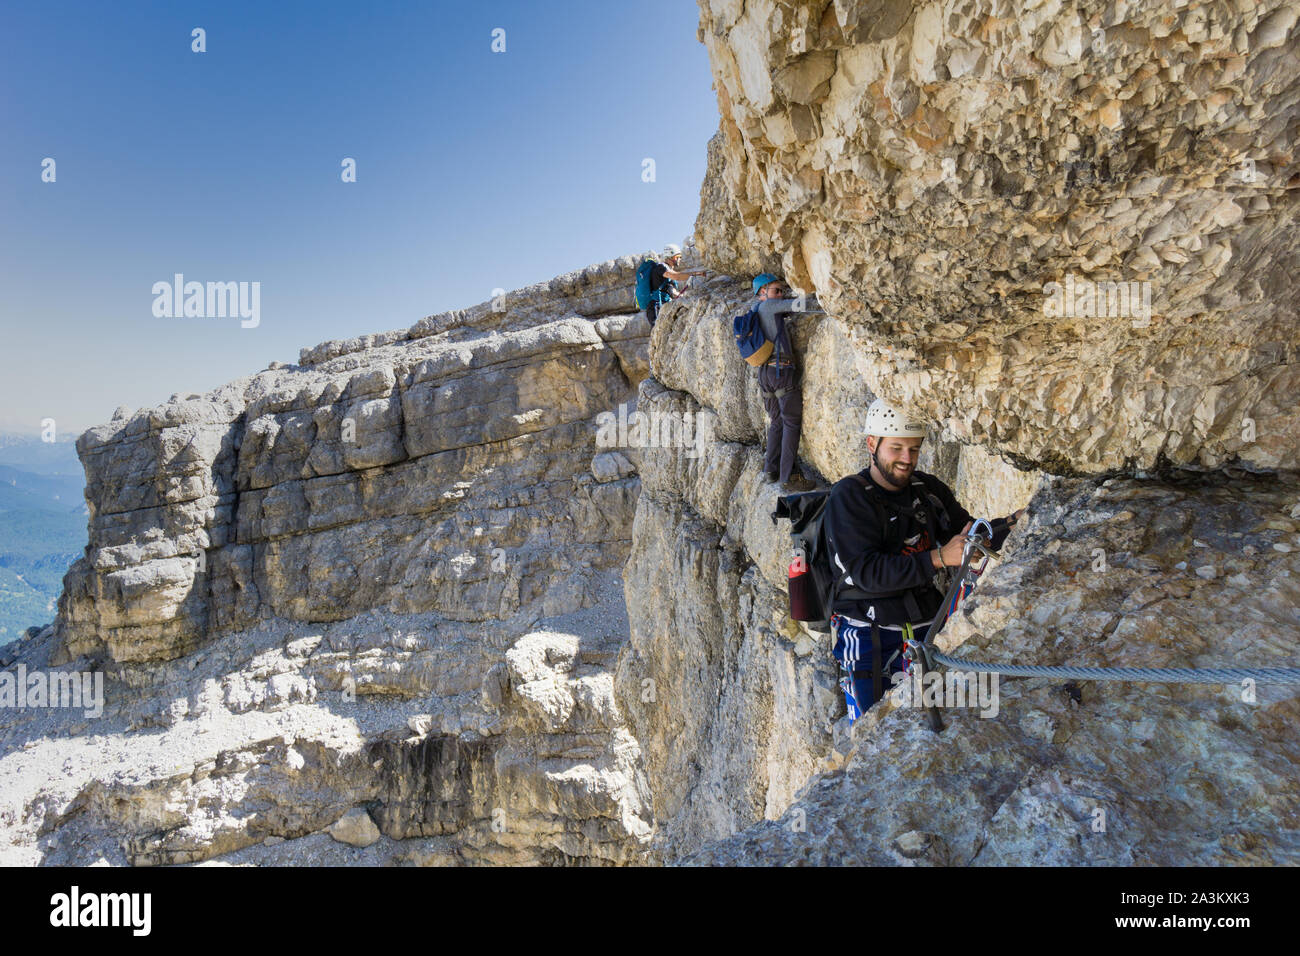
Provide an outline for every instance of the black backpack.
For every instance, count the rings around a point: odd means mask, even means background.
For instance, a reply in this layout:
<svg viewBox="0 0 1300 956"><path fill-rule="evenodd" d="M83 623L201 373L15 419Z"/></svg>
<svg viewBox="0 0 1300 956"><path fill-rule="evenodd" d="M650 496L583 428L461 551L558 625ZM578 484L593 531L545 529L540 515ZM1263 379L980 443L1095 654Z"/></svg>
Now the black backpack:
<svg viewBox="0 0 1300 956"><path fill-rule="evenodd" d="M789 608L791 619L805 623L811 631L830 632L831 609L835 599L864 600L886 596L854 587L836 588L837 575L832 570L829 548L822 521L829 492L823 490L777 498L777 508L771 515L774 525L779 518L790 519L793 555L789 570ZM937 542L941 528L949 524L946 509L930 495L923 482L914 476L911 483L915 503L921 502L921 508L903 506L883 500L872 483L858 473L850 476L864 487L877 512L877 520L882 528L901 528L901 522L887 522L886 510L908 515L928 530L931 540ZM901 550L904 544L900 530L896 549ZM886 540L886 548L895 550L894 542Z"/></svg>

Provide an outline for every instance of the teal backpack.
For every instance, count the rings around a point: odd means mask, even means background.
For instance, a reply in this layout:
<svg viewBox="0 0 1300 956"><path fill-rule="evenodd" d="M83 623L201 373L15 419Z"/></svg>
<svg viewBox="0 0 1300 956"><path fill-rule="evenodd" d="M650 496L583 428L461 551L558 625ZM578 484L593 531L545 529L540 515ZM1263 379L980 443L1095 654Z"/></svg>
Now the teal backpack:
<svg viewBox="0 0 1300 956"><path fill-rule="evenodd" d="M639 265L636 274L636 281L634 297L634 306L637 311L644 311L649 305L652 300L659 301L664 301L658 290L652 290L651 285L654 266L661 264L653 258L648 258ZM667 280L660 286L667 285Z"/></svg>

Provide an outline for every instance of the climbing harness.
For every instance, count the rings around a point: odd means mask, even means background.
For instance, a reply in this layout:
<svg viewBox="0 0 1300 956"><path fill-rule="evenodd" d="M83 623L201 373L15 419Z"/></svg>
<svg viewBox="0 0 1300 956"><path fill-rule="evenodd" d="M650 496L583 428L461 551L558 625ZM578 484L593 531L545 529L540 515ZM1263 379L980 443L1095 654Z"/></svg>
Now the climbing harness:
<svg viewBox="0 0 1300 956"><path fill-rule="evenodd" d="M772 397L778 400L789 394L799 392L799 387L784 387L771 390L765 389L760 382L759 387L760 394L765 397ZM784 369L795 367L793 361L788 360L782 361L775 359L769 359L762 367L772 367L776 369L778 374Z"/></svg>
<svg viewBox="0 0 1300 956"><path fill-rule="evenodd" d="M934 669L932 662L934 651L926 642L943 626L959 604L974 588L979 576L985 569L990 558L994 557L991 547L994 534L991 523L983 517L975 520L969 532L962 536L964 541L962 562L952 577L947 593L923 637L918 640L910 632L904 642L904 658L908 675L915 667L918 678L924 679L926 669ZM942 732L944 725L937 708L929 704L923 705L933 731ZM981 556L978 566L974 566L973 561L977 553Z"/></svg>

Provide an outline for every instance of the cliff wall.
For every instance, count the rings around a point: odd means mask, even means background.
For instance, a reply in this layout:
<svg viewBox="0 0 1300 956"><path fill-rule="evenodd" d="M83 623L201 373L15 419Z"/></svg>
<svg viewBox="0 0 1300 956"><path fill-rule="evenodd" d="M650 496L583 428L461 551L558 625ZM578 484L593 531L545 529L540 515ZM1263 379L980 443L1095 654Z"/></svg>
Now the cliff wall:
<svg viewBox="0 0 1300 956"><path fill-rule="evenodd" d="M720 113L690 256L716 273L662 311L652 335L629 303L636 258L618 259L402 330L329 343L214 392L119 416L82 437L91 546L69 573L55 626L5 653L0 666L102 676L104 715L33 709L0 713L0 859L13 862L448 863L1298 863L1294 687L1005 679L982 708L950 704L944 734L931 733L906 686L849 729L826 638L786 616L787 529L770 520L778 490L760 476L765 417L753 372L737 355L729 328L758 269L779 269L827 308L793 323L805 406L800 456L808 474L831 482L865 465L864 412L877 395L919 410L930 426L921 467L944 478L971 512L992 518L1027 504L1030 512L939 641L978 660L1037 664L1279 667L1300 665L1300 508L1295 219L1299 3L701 0L700 38L710 53Z"/></svg>
<svg viewBox="0 0 1300 956"><path fill-rule="evenodd" d="M600 264L462 311L431 316L411 328L304 349L299 366L274 367L204 395L179 396L86 433L77 444L87 475L91 544L67 576L56 624L5 656L9 673L88 674L101 681L102 709L4 709L0 859L21 863L173 863L215 859L264 863L507 863L628 862L641 858L652 828L638 751L613 701L613 667L628 628L618 578L627 558L639 481L629 457L598 447L597 415L633 400L647 370L645 318L629 313L635 258Z"/></svg>
<svg viewBox="0 0 1300 956"><path fill-rule="evenodd" d="M867 361L863 381L872 392L923 411L946 438L987 447L1036 468L1080 474L1151 469L1164 462L1210 467L1237 460L1255 468L1296 468L1300 436L1295 319L1300 256L1295 223L1300 83L1294 0L1186 2L964 0L956 1L701 0L700 38L709 52L721 120L710 163L697 232L705 261L735 275L778 260L791 283L817 292Z"/></svg>

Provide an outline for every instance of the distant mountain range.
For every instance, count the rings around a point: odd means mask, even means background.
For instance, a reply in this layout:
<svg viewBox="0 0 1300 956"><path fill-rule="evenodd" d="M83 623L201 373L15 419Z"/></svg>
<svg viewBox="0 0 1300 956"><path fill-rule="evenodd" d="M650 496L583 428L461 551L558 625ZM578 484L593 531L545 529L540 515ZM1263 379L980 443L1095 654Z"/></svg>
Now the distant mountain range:
<svg viewBox="0 0 1300 956"><path fill-rule="evenodd" d="M72 441L48 443L32 437L0 434L0 646L18 638L30 626L46 624L53 619L64 572L83 552L87 542L87 511L83 495L84 475Z"/></svg>

